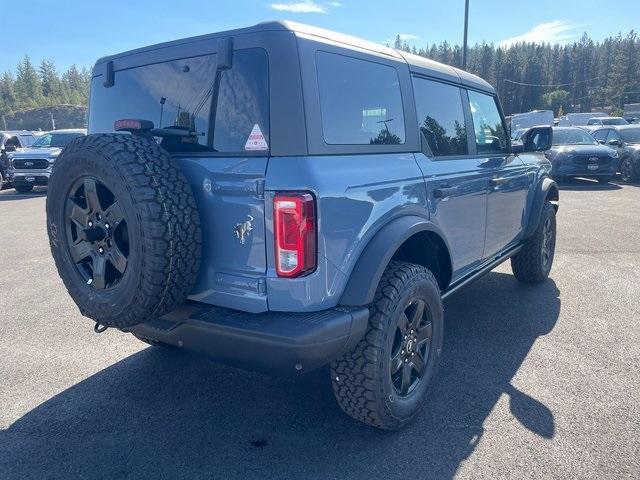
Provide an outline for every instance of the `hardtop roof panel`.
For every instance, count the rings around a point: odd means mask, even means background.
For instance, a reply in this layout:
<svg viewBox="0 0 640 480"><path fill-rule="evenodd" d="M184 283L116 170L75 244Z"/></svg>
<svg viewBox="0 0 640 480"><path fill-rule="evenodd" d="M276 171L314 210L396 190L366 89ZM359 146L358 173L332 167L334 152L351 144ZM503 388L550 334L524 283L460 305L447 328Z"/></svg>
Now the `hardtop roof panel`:
<svg viewBox="0 0 640 480"><path fill-rule="evenodd" d="M334 42L388 56L406 62L409 66L411 71L447 81L494 93L495 91L491 85L482 79L465 71L416 55L395 50L386 46L344 34L295 22L285 21L271 21L257 24L253 26L191 37L148 46L101 58L97 61L95 65L114 59L145 52L223 37L274 31L286 31L312 37L318 42Z"/></svg>

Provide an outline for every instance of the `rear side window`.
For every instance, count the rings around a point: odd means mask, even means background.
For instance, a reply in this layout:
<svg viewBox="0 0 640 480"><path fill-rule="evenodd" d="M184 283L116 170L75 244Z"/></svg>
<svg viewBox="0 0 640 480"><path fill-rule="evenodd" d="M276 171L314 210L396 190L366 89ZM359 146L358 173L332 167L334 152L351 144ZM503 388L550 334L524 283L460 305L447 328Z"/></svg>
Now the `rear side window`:
<svg viewBox="0 0 640 480"><path fill-rule="evenodd" d="M468 92L470 108L474 126L474 130L477 149L478 154L489 153L507 153L508 149L507 136L497 105L495 97L470 90Z"/></svg>
<svg viewBox="0 0 640 480"><path fill-rule="evenodd" d="M404 114L398 76L394 67L327 52L318 52L316 58L323 132L325 143L340 145L403 144L405 140Z"/></svg>
<svg viewBox="0 0 640 480"><path fill-rule="evenodd" d="M418 119L418 126L424 140L426 140L430 150L435 157L442 156L464 155L468 154L467 136L463 106L459 87L454 86L420 78L414 77L413 82L416 107Z"/></svg>
<svg viewBox="0 0 640 480"><path fill-rule="evenodd" d="M266 51L258 48L234 51L231 68L217 72L216 54L176 60L138 67L116 72L114 85L108 89L104 87L100 76L93 79L89 117L90 132L113 132L114 121L127 118L151 120L157 128L181 129L185 131L185 137L163 137L161 145L171 152L191 152L204 151L230 153L258 153L269 149L268 74L268 61Z"/></svg>

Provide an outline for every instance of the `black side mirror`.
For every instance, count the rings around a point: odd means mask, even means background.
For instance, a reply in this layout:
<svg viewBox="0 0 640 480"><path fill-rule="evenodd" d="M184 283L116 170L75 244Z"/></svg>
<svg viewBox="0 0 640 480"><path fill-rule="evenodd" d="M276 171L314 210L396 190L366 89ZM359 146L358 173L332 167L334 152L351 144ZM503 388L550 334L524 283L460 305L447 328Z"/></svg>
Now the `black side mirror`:
<svg viewBox="0 0 640 480"><path fill-rule="evenodd" d="M608 144L612 146L621 146L622 142L620 140L614 139L612 139L608 141Z"/></svg>
<svg viewBox="0 0 640 480"><path fill-rule="evenodd" d="M605 143L605 140L598 140L599 143L603 145L605 145L606 141Z"/></svg>
<svg viewBox="0 0 640 480"><path fill-rule="evenodd" d="M14 145L8 144L4 147L5 152L15 152L17 149L18 148Z"/></svg>
<svg viewBox="0 0 640 480"><path fill-rule="evenodd" d="M531 128L522 134L521 139L522 144L511 145L513 153L537 152L541 152L551 149L553 133L552 127L548 127L535 127Z"/></svg>

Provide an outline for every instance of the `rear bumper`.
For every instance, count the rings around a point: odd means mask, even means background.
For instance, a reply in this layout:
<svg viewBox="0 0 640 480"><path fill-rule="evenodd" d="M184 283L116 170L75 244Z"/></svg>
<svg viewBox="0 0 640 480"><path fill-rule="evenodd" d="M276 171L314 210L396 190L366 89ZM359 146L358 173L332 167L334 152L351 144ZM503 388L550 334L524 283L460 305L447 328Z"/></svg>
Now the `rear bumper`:
<svg viewBox="0 0 640 480"><path fill-rule="evenodd" d="M367 327L369 312L367 308L337 308L316 312L303 313L269 312L254 314L188 302L180 308L154 321L136 326L126 330L148 340L168 344L190 351L206 355L225 363L272 374L289 375L304 373L324 365L354 347L363 337Z"/></svg>

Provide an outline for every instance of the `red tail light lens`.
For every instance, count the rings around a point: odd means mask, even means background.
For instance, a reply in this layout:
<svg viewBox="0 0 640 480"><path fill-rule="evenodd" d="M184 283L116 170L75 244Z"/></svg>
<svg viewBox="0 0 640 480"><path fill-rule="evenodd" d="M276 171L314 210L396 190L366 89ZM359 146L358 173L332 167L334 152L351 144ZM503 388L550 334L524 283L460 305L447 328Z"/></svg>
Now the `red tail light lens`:
<svg viewBox="0 0 640 480"><path fill-rule="evenodd" d="M315 204L313 196L308 193L279 193L274 196L274 214L276 270L279 277L296 277L314 270L316 266L316 227Z"/></svg>

